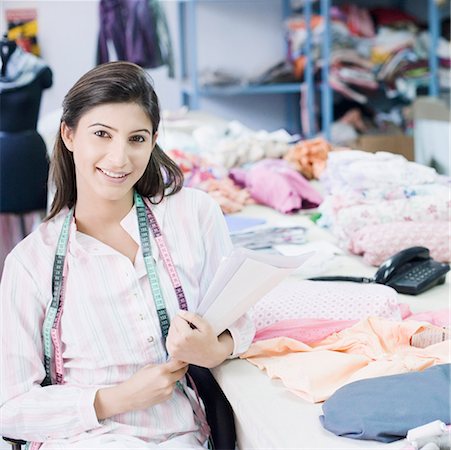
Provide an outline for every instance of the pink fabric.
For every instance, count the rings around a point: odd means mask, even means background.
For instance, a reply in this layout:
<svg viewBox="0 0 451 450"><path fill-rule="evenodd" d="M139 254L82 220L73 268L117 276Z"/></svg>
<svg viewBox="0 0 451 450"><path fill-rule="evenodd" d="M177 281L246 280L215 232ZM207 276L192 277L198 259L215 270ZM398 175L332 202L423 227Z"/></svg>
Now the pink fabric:
<svg viewBox="0 0 451 450"><path fill-rule="evenodd" d="M443 309L436 311L430 311L413 314L406 317L406 320L423 321L427 322L440 327L445 327L451 325L451 309Z"/></svg>
<svg viewBox="0 0 451 450"><path fill-rule="evenodd" d="M259 329L254 338L253 342L281 337L286 337L310 344L317 342L333 334L341 331L354 325L358 320L337 320L306 318L290 319L277 322L272 325ZM436 311L430 311L413 314L407 304L399 304L399 308L402 320L410 320L426 322L432 325L440 327L451 326L451 309L444 309Z"/></svg>
<svg viewBox="0 0 451 450"><path fill-rule="evenodd" d="M288 279L281 283L260 300L250 311L255 326L258 332L281 321L296 319L326 319L335 321L340 320L358 320L372 315L395 320L401 319L398 303L398 295L395 290L385 285L373 284L361 284L349 282L326 282L305 280L301 281Z"/></svg>
<svg viewBox="0 0 451 450"><path fill-rule="evenodd" d="M449 262L451 259L451 251L450 247L451 235L451 222L445 221L423 222L403 221L405 222L398 222L384 223L366 226L356 231L352 236L349 246L349 250L356 254L363 255L364 260L368 263L377 266L394 254L406 248L414 246L423 246L428 248L432 257L437 260L443 262Z"/></svg>
<svg viewBox="0 0 451 450"><path fill-rule="evenodd" d="M290 167L286 161L274 159L265 159L253 165L250 170L238 169L232 169L229 176L236 182L243 185L247 188L253 199L262 204L270 206L283 213L289 213L297 211L302 208L313 208L318 206L322 201L322 197L300 173Z"/></svg>
<svg viewBox="0 0 451 450"><path fill-rule="evenodd" d="M291 320L284 320L267 327L258 330L254 338L254 342L261 340L270 339L282 336L291 338L308 344L320 341L332 334L338 332L355 324L357 320L339 320L317 319L295 319Z"/></svg>

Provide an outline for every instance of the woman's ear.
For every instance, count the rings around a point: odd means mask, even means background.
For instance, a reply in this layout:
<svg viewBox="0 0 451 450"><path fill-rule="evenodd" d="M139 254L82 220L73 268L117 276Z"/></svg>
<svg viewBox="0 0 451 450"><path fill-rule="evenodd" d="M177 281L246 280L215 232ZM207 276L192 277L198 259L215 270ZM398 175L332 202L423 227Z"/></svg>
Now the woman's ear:
<svg viewBox="0 0 451 450"><path fill-rule="evenodd" d="M153 134L152 141L152 150L155 146L157 141L158 135L158 131L157 131Z"/></svg>
<svg viewBox="0 0 451 450"><path fill-rule="evenodd" d="M60 129L60 131L61 137L67 149L72 152L73 151L72 147L73 137L73 131L65 122L61 122Z"/></svg>

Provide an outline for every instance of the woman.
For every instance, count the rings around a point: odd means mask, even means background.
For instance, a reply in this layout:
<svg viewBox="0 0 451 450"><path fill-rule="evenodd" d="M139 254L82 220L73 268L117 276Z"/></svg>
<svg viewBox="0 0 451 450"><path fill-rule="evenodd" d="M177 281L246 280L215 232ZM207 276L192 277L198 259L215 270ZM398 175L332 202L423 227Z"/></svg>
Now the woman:
<svg viewBox="0 0 451 450"><path fill-rule="evenodd" d="M146 74L139 66L124 62L115 62L98 66L83 76L65 96L60 129L53 154L52 174L56 192L49 216L44 223L13 250L6 260L1 287L3 357L1 363L1 434L42 443L41 449L71 448L201 448L206 439L203 415L193 391L186 386L185 374L190 363L210 368L246 350L253 337L254 329L247 317L243 317L217 338L207 322L193 312L205 293L222 257L230 253L231 245L223 217L218 206L203 192L182 187L182 173L156 144L159 121L158 99Z"/></svg>

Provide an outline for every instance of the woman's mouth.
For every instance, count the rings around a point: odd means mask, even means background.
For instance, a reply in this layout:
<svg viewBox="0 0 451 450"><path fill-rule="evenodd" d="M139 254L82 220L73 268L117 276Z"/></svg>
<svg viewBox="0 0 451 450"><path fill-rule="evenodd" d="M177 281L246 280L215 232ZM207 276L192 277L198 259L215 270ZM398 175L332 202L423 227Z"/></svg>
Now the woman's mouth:
<svg viewBox="0 0 451 450"><path fill-rule="evenodd" d="M109 181L117 183L121 183L122 182L128 177L129 173L112 171L105 169L101 168L97 168L97 170L103 174Z"/></svg>

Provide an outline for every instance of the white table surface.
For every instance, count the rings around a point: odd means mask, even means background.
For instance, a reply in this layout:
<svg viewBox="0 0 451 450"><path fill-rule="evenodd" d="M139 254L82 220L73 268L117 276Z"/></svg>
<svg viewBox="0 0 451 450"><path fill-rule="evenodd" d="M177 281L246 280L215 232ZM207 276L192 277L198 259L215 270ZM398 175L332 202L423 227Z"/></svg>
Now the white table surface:
<svg viewBox="0 0 451 450"><path fill-rule="evenodd" d="M399 441L389 444L384 444L374 441L361 441L336 436L323 428L318 418L321 413L321 404L312 404L290 392L285 388L280 380L272 380L262 371L247 361L238 359L226 362L212 371L214 375L234 409L239 449L372 449L376 448L391 449L403 449L406 445L405 441ZM287 216L267 207L256 205L249 205L239 215L263 218L267 219L269 224L280 225L302 225L308 227L308 241L325 240L336 244L336 240L329 231L320 228L311 222L306 213ZM412 312L419 312L450 307L450 273L444 285L437 286L418 296L400 295L399 301L410 305ZM336 256L325 274L360 276L373 276L377 268L366 264L361 257L354 255Z"/></svg>

